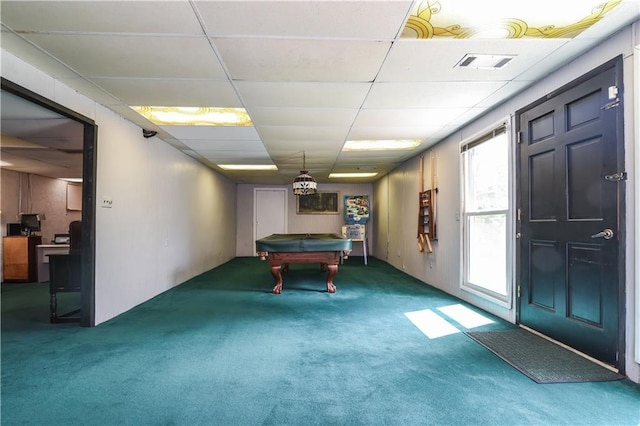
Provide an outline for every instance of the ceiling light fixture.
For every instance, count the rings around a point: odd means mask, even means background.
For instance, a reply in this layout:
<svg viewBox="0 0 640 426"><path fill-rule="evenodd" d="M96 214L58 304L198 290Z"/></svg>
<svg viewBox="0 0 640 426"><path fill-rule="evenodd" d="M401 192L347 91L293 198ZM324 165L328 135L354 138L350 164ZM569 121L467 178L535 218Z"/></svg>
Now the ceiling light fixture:
<svg viewBox="0 0 640 426"><path fill-rule="evenodd" d="M362 172L360 173L333 173L329 174L329 178L356 178L373 177L377 175L379 173L375 172Z"/></svg>
<svg viewBox="0 0 640 426"><path fill-rule="evenodd" d="M317 184L314 178L309 175L306 169L306 159L304 151L303 154L303 168L300 175L294 179L293 186L293 191L295 195L311 195L317 193Z"/></svg>
<svg viewBox="0 0 640 426"><path fill-rule="evenodd" d="M371 151L394 150L413 150L421 144L421 140L347 140L343 148L343 151Z"/></svg>
<svg viewBox="0 0 640 426"><path fill-rule="evenodd" d="M196 126L200 125L217 126L254 126L248 114L244 108L191 107L151 106L131 106L131 108L148 119L153 123L159 125L189 125Z"/></svg>
<svg viewBox="0 0 640 426"><path fill-rule="evenodd" d="M217 164L217 166L224 170L234 170L257 171L269 171L278 170L276 165L251 165L229 164Z"/></svg>
<svg viewBox="0 0 640 426"><path fill-rule="evenodd" d="M413 3L409 16L402 33L402 38L429 39L433 38L478 39L528 39L573 38L602 19L606 15L624 1L618 0L585 0L560 2L556 0L539 0L535 2L520 2L500 0L486 0L481 2L476 0L418 0Z"/></svg>

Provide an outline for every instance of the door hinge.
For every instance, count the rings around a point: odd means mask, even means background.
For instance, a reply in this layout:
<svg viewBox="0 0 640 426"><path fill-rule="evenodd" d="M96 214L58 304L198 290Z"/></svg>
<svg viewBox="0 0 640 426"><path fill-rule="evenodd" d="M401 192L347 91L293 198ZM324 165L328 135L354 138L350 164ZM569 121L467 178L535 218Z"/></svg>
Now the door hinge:
<svg viewBox="0 0 640 426"><path fill-rule="evenodd" d="M521 208L518 208L517 211L517 221L520 222L521 222L522 218L522 212Z"/></svg>
<svg viewBox="0 0 640 426"><path fill-rule="evenodd" d="M613 174L604 176L604 179L608 181L612 181L616 182L619 181L627 180L627 173L625 172L620 172Z"/></svg>
<svg viewBox="0 0 640 426"><path fill-rule="evenodd" d="M517 132L516 133L516 141L519 145L522 141L522 133L523 132L519 131Z"/></svg>
<svg viewBox="0 0 640 426"><path fill-rule="evenodd" d="M518 285L517 288L517 298L520 298L521 296L521 285Z"/></svg>

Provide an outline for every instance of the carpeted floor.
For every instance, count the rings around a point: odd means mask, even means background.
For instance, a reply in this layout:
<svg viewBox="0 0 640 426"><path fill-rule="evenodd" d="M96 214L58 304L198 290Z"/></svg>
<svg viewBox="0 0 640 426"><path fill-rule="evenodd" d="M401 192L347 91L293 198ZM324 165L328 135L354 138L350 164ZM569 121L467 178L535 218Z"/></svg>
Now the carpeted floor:
<svg viewBox="0 0 640 426"><path fill-rule="evenodd" d="M352 258L342 265L334 281L339 292L326 294L323 276L315 265L295 265L285 278L283 295L270 294L273 283L267 264L255 258L237 258L183 284L95 328L81 328L74 324L49 324L47 284L2 285L2 425L366 425L526 425L530 424L605 425L640 425L640 387L627 380L543 385L535 383L465 335L467 331L501 330L515 327L422 283L374 258L364 267L362 259ZM482 316L485 325L475 327L452 314L462 309ZM411 318L428 319L418 327L405 314L420 312ZM449 325L440 333L431 333L436 325Z"/></svg>

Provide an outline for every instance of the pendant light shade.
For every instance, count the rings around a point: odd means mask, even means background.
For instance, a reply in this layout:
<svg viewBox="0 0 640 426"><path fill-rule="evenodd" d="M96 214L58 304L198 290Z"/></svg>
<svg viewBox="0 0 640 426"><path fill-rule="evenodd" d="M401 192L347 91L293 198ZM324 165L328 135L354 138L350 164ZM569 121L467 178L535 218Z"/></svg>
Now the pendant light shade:
<svg viewBox="0 0 640 426"><path fill-rule="evenodd" d="M317 193L317 184L314 178L308 174L308 172L306 169L306 159L304 151L303 153L303 170L301 170L300 175L294 179L293 186L293 191L295 195L309 195Z"/></svg>

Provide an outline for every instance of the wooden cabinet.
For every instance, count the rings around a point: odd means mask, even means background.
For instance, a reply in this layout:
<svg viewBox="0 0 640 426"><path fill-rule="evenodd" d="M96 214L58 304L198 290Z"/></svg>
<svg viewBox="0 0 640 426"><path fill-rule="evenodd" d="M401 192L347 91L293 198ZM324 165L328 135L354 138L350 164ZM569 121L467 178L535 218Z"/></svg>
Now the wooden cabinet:
<svg viewBox="0 0 640 426"><path fill-rule="evenodd" d="M3 282L35 282L37 278L36 245L41 244L41 236L7 236L3 238Z"/></svg>

